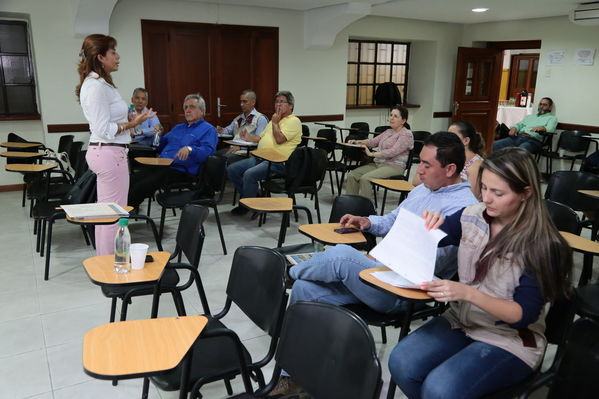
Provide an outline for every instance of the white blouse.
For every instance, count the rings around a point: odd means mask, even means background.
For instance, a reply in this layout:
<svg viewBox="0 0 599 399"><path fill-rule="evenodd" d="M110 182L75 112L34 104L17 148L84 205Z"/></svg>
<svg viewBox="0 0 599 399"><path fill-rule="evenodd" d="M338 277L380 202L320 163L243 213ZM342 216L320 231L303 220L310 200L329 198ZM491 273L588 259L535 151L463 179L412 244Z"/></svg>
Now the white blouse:
<svg viewBox="0 0 599 399"><path fill-rule="evenodd" d="M117 123L123 123L127 121L128 106L119 93L114 87L109 84L95 72L91 72L86 78L81 86L80 97L80 101L84 115L89 122L91 134L90 138L90 142L114 143L129 144L131 139L128 129L118 134L118 127Z"/></svg>

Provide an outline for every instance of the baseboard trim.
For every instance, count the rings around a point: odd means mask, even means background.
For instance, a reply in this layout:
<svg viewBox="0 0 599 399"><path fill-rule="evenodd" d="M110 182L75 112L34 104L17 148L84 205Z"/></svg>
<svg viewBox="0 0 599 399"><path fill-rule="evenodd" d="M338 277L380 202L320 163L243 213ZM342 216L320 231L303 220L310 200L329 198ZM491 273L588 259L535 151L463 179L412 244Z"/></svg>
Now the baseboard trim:
<svg viewBox="0 0 599 399"><path fill-rule="evenodd" d="M19 191L23 190L24 184L14 184L12 185L0 185L0 192Z"/></svg>

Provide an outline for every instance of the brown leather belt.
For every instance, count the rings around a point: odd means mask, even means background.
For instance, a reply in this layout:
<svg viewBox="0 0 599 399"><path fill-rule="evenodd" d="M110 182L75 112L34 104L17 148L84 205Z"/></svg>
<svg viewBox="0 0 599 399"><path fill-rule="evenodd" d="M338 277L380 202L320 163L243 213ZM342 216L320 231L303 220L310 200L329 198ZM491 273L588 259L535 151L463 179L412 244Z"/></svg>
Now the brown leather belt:
<svg viewBox="0 0 599 399"><path fill-rule="evenodd" d="M129 148L129 144L111 143L110 143L91 142L88 144L91 146L113 146L120 147Z"/></svg>

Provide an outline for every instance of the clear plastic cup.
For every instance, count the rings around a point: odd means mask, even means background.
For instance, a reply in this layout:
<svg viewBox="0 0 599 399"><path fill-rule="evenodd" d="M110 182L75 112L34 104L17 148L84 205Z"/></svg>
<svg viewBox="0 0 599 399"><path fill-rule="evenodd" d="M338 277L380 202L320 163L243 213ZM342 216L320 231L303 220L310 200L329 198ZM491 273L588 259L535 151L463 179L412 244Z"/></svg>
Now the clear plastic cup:
<svg viewBox="0 0 599 399"><path fill-rule="evenodd" d="M130 248L131 264L133 270L140 270L144 268L145 260L148 251L149 245L141 243L134 243L136 244L131 244Z"/></svg>

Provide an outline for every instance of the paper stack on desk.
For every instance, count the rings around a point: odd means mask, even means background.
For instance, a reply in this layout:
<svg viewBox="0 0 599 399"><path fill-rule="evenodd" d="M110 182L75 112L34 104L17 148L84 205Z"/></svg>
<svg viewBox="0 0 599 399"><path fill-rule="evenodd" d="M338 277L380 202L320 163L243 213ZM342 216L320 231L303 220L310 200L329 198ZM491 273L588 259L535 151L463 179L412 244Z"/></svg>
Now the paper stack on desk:
<svg viewBox="0 0 599 399"><path fill-rule="evenodd" d="M395 222L389 232L377 246L370 251L370 255L393 271L372 272L372 276L382 281L397 287L410 288L418 288L420 283L435 279L434 274L438 243L447 234L440 230L426 230L424 218L401 208Z"/></svg>
<svg viewBox="0 0 599 399"><path fill-rule="evenodd" d="M89 219L116 218L122 216L129 216L128 212L116 203L90 203L88 204L60 205L67 215L67 216L73 219L78 219L82 220Z"/></svg>

